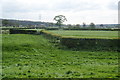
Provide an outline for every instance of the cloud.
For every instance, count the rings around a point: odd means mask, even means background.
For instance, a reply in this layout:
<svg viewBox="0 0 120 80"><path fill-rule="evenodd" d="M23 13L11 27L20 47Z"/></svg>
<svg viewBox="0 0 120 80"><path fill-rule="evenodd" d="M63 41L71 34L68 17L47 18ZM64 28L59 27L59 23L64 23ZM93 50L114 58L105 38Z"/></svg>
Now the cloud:
<svg viewBox="0 0 120 80"><path fill-rule="evenodd" d="M108 8L112 10L118 10L118 3L112 2L111 1L108 5Z"/></svg>
<svg viewBox="0 0 120 80"><path fill-rule="evenodd" d="M64 0L66 1L56 2L58 3L54 6L56 6L55 9L57 10L70 11L79 11L92 10L100 9L100 6L96 3L84 1L82 1L78 0L80 1L76 0L77 1L71 0Z"/></svg>
<svg viewBox="0 0 120 80"><path fill-rule="evenodd" d="M50 0L46 0L40 1L42 0L38 1L40 0L29 0L31 1L27 0L4 0L2 4L3 4L3 12L29 12L41 10L41 11L50 10L59 11L57 10L66 11L71 11L86 10L91 10L100 9L100 6L97 6L99 5L93 2L91 2L76 0L77 1L71 0L52 0L50 3Z"/></svg>
<svg viewBox="0 0 120 80"><path fill-rule="evenodd" d="M8 13L12 13L19 12L23 13L24 12L30 12L40 10L45 10L49 9L49 6L46 6L46 4L38 2L38 4L37 1L36 0L33 1L33 0L31 0L32 2L31 2L27 0L28 1L18 0L4 0L2 3L3 12ZM35 1L36 1L35 3L34 1Z"/></svg>
<svg viewBox="0 0 120 80"><path fill-rule="evenodd" d="M25 9L25 7L23 7L22 3L20 3L16 0L4 0L2 3L3 12L5 13L9 13L20 12L24 12L28 9Z"/></svg>
<svg viewBox="0 0 120 80"><path fill-rule="evenodd" d="M53 21L53 17L57 15L61 14L65 15L68 19L69 20L65 23L74 23L91 22L89 21L100 23L107 23L114 22L114 17L110 15L117 15L117 4L118 0L103 0L105 1L97 0L3 0L2 2L3 18L8 18L21 19L38 20L39 20L39 15L41 14L42 17L40 18L44 21ZM111 21L109 20L107 19L111 19ZM115 18L117 19L116 16ZM101 19L105 19L103 20Z"/></svg>

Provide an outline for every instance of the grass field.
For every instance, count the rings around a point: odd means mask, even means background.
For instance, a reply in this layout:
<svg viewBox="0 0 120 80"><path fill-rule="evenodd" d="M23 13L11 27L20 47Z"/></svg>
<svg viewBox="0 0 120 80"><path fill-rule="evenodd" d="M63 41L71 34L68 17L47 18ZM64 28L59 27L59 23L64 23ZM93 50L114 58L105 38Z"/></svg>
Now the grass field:
<svg viewBox="0 0 120 80"><path fill-rule="evenodd" d="M50 30L48 31L54 33L64 36L74 37L87 38L118 38L118 31L85 31L71 30Z"/></svg>
<svg viewBox="0 0 120 80"><path fill-rule="evenodd" d="M46 39L40 35L36 35L20 34L9 34L11 35L4 34L2 38L3 42L2 44L3 56L3 67L2 65L3 71L3 75L2 73L3 78L46 78L93 78L117 78L118 76L118 53L116 52L102 52L84 51L77 51L65 50L59 49L56 47Z"/></svg>

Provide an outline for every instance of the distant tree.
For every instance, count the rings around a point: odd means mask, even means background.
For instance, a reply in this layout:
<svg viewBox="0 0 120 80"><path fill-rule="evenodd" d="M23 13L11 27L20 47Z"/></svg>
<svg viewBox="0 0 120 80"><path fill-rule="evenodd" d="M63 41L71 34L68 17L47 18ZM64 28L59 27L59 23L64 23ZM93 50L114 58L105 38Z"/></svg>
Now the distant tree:
<svg viewBox="0 0 120 80"><path fill-rule="evenodd" d="M54 25L54 23L49 23L49 27L53 27Z"/></svg>
<svg viewBox="0 0 120 80"><path fill-rule="evenodd" d="M6 20L2 20L2 25L5 26L9 26L18 27L19 25L20 24L16 21L13 22L9 20L5 19Z"/></svg>
<svg viewBox="0 0 120 80"><path fill-rule="evenodd" d="M101 25L99 26L103 28L104 25L103 24L99 24Z"/></svg>
<svg viewBox="0 0 120 80"><path fill-rule="evenodd" d="M69 24L66 26L70 27L73 25Z"/></svg>
<svg viewBox="0 0 120 80"><path fill-rule="evenodd" d="M67 25L70 30L73 26L70 24Z"/></svg>
<svg viewBox="0 0 120 80"><path fill-rule="evenodd" d="M19 27L19 23L18 22L14 22L13 25L15 27Z"/></svg>
<svg viewBox="0 0 120 80"><path fill-rule="evenodd" d="M114 27L119 28L120 28L120 24L118 24Z"/></svg>
<svg viewBox="0 0 120 80"><path fill-rule="evenodd" d="M5 26L10 26L11 25L9 21L7 20L2 20L2 25Z"/></svg>
<svg viewBox="0 0 120 80"><path fill-rule="evenodd" d="M85 28L86 27L86 23L83 22L83 27Z"/></svg>
<svg viewBox="0 0 120 80"><path fill-rule="evenodd" d="M66 17L62 15L57 15L59 16L55 16L54 19L54 20L58 22L55 24L59 26L60 29L62 24L64 21L67 21Z"/></svg>
<svg viewBox="0 0 120 80"><path fill-rule="evenodd" d="M76 27L80 27L80 24L76 24Z"/></svg>
<svg viewBox="0 0 120 80"><path fill-rule="evenodd" d="M94 23L90 23L90 25L89 25L91 29L94 29L95 28L95 24Z"/></svg>
<svg viewBox="0 0 120 80"><path fill-rule="evenodd" d="M80 24L76 24L74 28L79 29L80 28Z"/></svg>

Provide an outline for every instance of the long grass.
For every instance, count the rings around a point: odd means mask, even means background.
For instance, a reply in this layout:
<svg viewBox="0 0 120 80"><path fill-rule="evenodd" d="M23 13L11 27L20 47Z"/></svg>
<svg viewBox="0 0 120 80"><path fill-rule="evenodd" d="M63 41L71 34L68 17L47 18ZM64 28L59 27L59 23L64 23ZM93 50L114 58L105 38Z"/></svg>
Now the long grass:
<svg viewBox="0 0 120 80"><path fill-rule="evenodd" d="M40 35L36 35L20 34L12 34L8 35L6 34L2 36L3 44L2 42L3 50L3 66L2 64L3 71L3 75L2 73L3 78L117 78L118 76L118 53L116 52L109 52L83 51L79 51L63 50L59 49L56 47L46 39Z"/></svg>

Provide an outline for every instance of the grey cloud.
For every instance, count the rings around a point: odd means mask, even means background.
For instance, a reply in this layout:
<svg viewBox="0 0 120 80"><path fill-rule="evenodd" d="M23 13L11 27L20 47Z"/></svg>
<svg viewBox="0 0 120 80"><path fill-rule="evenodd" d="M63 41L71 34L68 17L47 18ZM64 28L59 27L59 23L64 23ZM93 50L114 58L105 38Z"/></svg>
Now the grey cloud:
<svg viewBox="0 0 120 80"><path fill-rule="evenodd" d="M68 1L63 1L65 2L61 2L55 5L55 9L67 11L74 11L83 10L81 11L86 10L93 10L100 9L100 5L93 3L84 2L80 2L76 3Z"/></svg>
<svg viewBox="0 0 120 80"><path fill-rule="evenodd" d="M112 10L118 10L118 4L114 3L116 2L111 2L108 4L108 8Z"/></svg>
<svg viewBox="0 0 120 80"><path fill-rule="evenodd" d="M97 3L90 2L78 1L76 0L76 3L75 0L64 0L66 1L60 0L56 1L52 2L52 1L48 3L46 2L47 3L42 3L38 2L38 3L36 2L32 4L24 4L24 2L21 2L21 3L16 0L6 0L6 2L3 2L3 12L6 13L15 13L20 12L18 13L22 12L21 13L29 12L44 11L49 11L47 10L52 11L78 11L89 10L93 10L100 9L100 5L96 4Z"/></svg>
<svg viewBox="0 0 120 80"><path fill-rule="evenodd" d="M3 2L2 5L3 13L7 13L20 12L24 12L26 9L21 5L23 4L16 2L18 1L11 1L11 0L7 2Z"/></svg>
<svg viewBox="0 0 120 80"><path fill-rule="evenodd" d="M23 13L28 12L32 12L40 10L47 10L48 8L48 7L44 5L46 4L39 4L39 3L28 5L27 3L25 6L24 2L22 3L20 3L16 1L11 1L11 0L7 2L3 2L2 5L3 13L15 13L20 12L18 13L22 12L21 13L25 12Z"/></svg>

